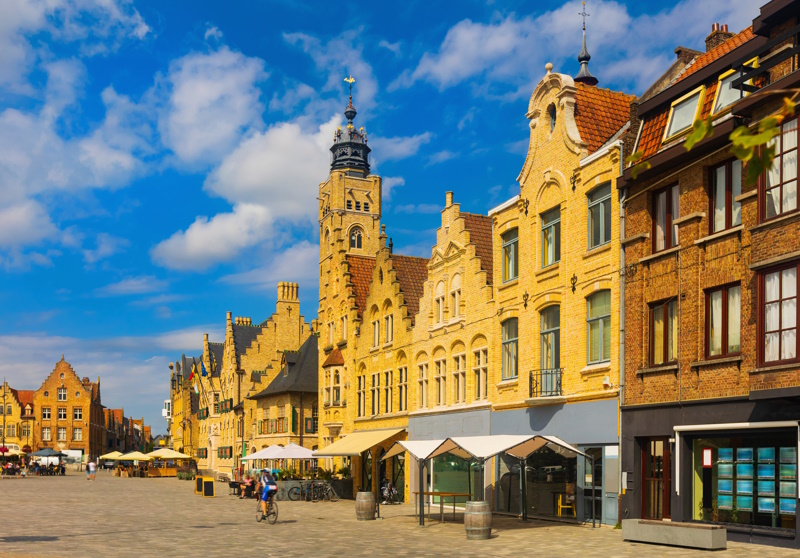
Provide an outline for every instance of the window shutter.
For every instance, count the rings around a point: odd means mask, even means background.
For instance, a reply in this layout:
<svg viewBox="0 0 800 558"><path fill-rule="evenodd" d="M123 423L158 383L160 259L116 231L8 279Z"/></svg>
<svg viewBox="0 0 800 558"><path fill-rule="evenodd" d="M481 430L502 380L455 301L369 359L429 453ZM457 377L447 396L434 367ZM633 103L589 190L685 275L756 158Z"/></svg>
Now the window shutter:
<svg viewBox="0 0 800 558"><path fill-rule="evenodd" d="M310 433L312 432L313 426L312 419L306 417L305 422L305 431L306 433Z"/></svg>
<svg viewBox="0 0 800 558"><path fill-rule="evenodd" d="M293 405L292 410L292 421L291 432L296 434L297 432L297 419L298 417L297 410Z"/></svg>

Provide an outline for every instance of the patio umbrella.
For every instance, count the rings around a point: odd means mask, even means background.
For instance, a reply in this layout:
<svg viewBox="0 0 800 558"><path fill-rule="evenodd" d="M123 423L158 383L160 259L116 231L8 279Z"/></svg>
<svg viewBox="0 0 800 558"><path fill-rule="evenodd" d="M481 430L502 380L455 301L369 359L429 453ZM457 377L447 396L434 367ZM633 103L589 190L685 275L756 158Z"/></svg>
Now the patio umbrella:
<svg viewBox="0 0 800 558"><path fill-rule="evenodd" d="M182 460L191 459L191 456L173 450L168 448L160 448L147 454L149 457L165 460Z"/></svg>
<svg viewBox="0 0 800 558"><path fill-rule="evenodd" d="M293 443L291 443L285 447L280 447L271 455L267 458L274 459L318 459L312 455L313 451Z"/></svg>
<svg viewBox="0 0 800 558"><path fill-rule="evenodd" d="M275 453L283 448L277 445L273 445L262 449L243 458L245 461L265 459L273 459Z"/></svg>
<svg viewBox="0 0 800 558"><path fill-rule="evenodd" d="M102 460L117 460L120 456L124 455L120 452L118 451L114 451L109 453L102 455L97 459Z"/></svg>
<svg viewBox="0 0 800 558"><path fill-rule="evenodd" d="M43 457L64 457L65 454L56 451L50 448L46 448L33 452L30 456Z"/></svg>
<svg viewBox="0 0 800 558"><path fill-rule="evenodd" d="M153 458L140 452L136 451L130 453L119 456L116 460L125 461L152 461Z"/></svg>

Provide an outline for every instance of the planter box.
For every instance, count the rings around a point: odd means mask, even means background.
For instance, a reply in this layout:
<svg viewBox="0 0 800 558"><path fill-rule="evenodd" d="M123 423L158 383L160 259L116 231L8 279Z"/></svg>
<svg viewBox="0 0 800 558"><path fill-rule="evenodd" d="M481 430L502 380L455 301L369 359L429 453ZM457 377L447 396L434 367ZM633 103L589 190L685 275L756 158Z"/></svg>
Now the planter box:
<svg viewBox="0 0 800 558"><path fill-rule="evenodd" d="M718 525L709 525L650 520L632 519L622 520L622 531L623 539L627 541L638 542L712 550L723 550L727 548L727 531L725 527Z"/></svg>

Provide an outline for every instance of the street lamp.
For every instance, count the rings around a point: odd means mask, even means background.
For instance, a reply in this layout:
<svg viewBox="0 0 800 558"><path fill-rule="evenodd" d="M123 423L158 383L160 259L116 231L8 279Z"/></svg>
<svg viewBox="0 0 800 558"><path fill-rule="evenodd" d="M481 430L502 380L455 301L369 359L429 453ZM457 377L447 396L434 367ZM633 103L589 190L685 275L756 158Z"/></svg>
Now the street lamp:
<svg viewBox="0 0 800 558"><path fill-rule="evenodd" d="M4 377L3 390L3 405L2 414L3 418L2 435L2 444L3 464L5 467L6 455L8 449L5 444L6 422L6 408L7 386L5 378Z"/></svg>
<svg viewBox="0 0 800 558"><path fill-rule="evenodd" d="M243 469L242 462L242 454L244 451L244 444L243 440L244 436L244 409L243 400L241 392L241 386L242 378L245 374L245 370L237 367L236 372L238 380L238 401L237 406L241 405L239 425L240 427L240 437L241 443L240 450L237 454L236 458L237 466L236 464L237 469ZM243 471L239 470L240 480L242 477Z"/></svg>

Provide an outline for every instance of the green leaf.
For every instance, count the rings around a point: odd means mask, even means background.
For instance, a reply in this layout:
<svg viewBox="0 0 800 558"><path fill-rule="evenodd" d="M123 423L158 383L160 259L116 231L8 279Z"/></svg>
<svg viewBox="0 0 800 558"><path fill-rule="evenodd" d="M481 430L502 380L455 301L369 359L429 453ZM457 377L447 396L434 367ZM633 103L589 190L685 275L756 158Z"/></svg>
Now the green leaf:
<svg viewBox="0 0 800 558"><path fill-rule="evenodd" d="M699 142L709 137L713 134L713 123L710 115L704 120L698 119L694 121L692 131L688 136L684 144L685 149L689 151Z"/></svg>
<svg viewBox="0 0 800 558"><path fill-rule="evenodd" d="M631 175L633 180L636 180L639 174L651 168L651 164L648 160L635 165L631 170Z"/></svg>
<svg viewBox="0 0 800 558"><path fill-rule="evenodd" d="M624 162L627 164L632 164L637 162L643 157L644 153L642 150L640 150L636 152L625 158Z"/></svg>
<svg viewBox="0 0 800 558"><path fill-rule="evenodd" d="M771 168L773 162L775 157L776 148L774 145L763 148L759 153L754 155L748 164L745 182L748 185L752 185L756 184L760 176Z"/></svg>

